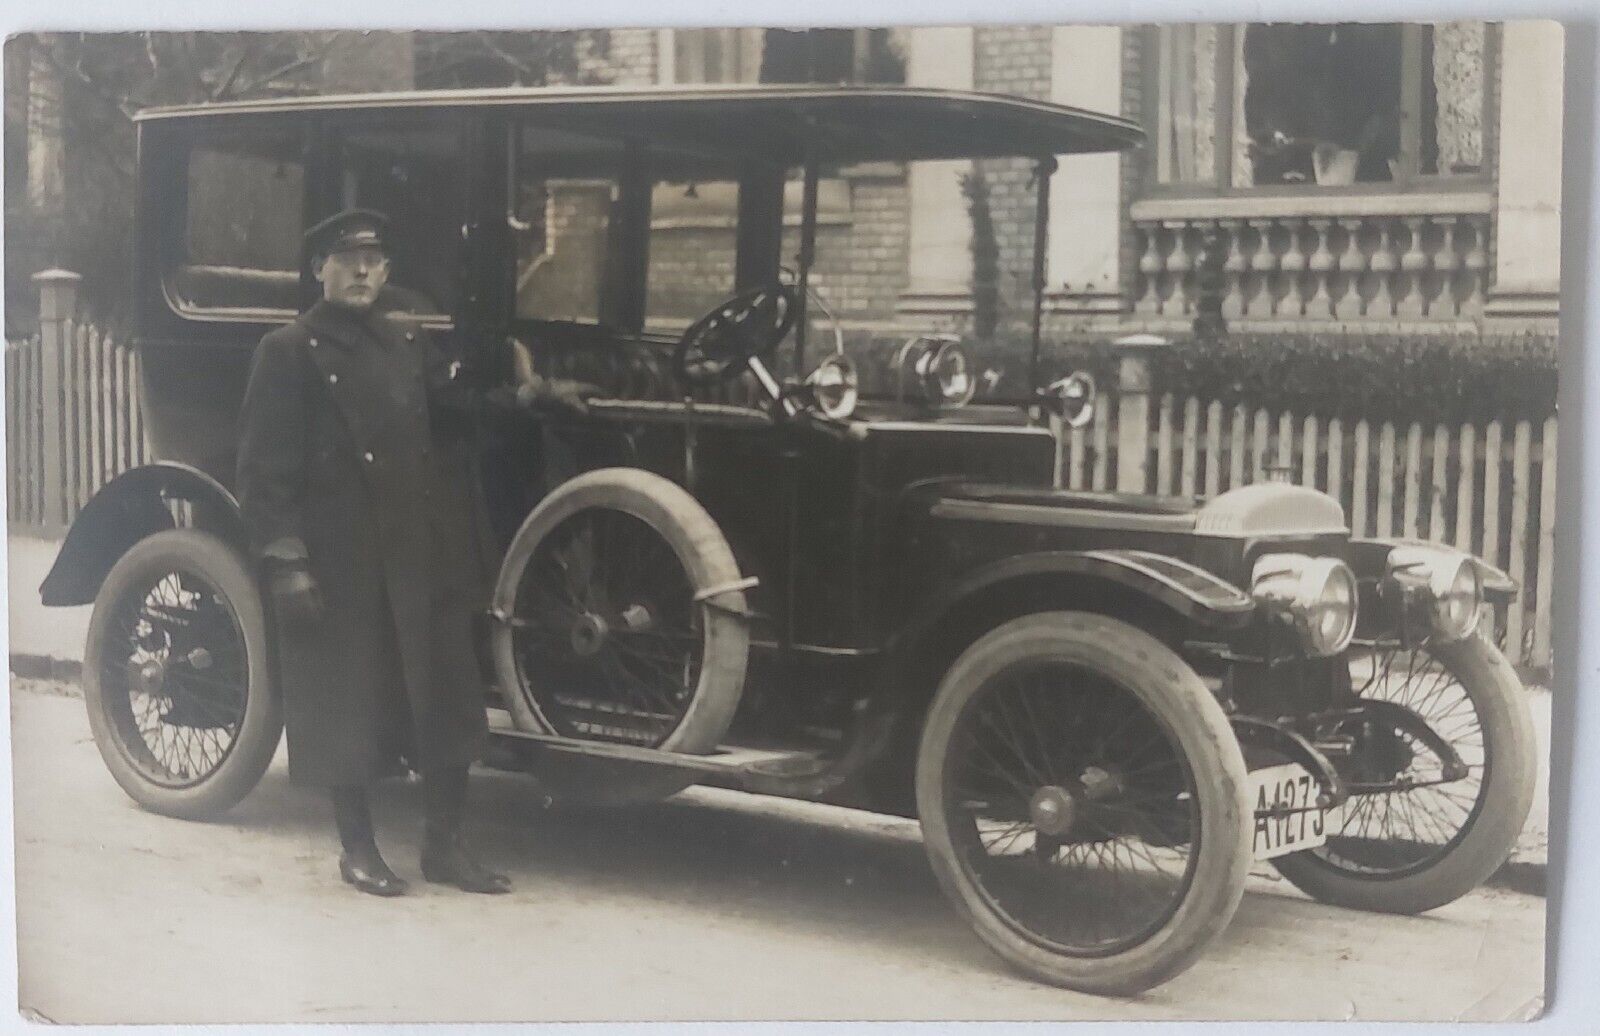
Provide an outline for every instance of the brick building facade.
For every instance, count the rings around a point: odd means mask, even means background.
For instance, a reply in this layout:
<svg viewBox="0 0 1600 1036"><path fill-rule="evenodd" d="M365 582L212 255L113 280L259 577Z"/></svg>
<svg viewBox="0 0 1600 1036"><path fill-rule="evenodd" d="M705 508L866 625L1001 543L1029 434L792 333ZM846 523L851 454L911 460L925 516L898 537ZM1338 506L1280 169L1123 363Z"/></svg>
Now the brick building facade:
<svg viewBox="0 0 1600 1036"><path fill-rule="evenodd" d="M1294 32L1269 26L994 26L886 29L907 84L1014 94L1124 115L1147 126L1150 143L1124 155L1064 158L1052 184L1045 309L1050 330L1176 329L1192 321L1195 261L1207 237L1225 252L1225 313L1236 327L1356 330L1382 325L1437 329L1553 327L1557 310L1562 30L1551 23L1450 23L1421 26L1305 27ZM969 320L973 310L973 206L963 178L982 178L997 252L996 284L1001 325L1026 322L1037 200L1032 162L886 164L824 171L817 282L829 304L853 326L875 331ZM611 30L580 58L587 74L604 81L639 85L760 78L764 30ZM733 230L724 216L700 210L695 215L658 216L652 249L682 291L729 261ZM1370 106L1363 138L1331 128L1339 111ZM1399 129L1382 139L1390 80ZM1370 157L1377 173L1366 178L1351 171ZM1267 103L1301 86L1299 102ZM799 247L791 226L784 254L792 258Z"/></svg>

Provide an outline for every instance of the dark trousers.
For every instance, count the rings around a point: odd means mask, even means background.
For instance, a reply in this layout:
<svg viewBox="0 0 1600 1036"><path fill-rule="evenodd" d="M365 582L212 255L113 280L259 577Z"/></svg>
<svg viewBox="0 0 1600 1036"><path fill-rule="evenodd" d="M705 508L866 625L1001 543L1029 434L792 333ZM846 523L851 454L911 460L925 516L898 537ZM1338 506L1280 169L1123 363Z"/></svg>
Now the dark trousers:
<svg viewBox="0 0 1600 1036"><path fill-rule="evenodd" d="M459 835L464 813L468 771L466 767L445 767L424 774L425 838L431 845L453 841ZM330 789L336 824L342 844L348 850L369 848L375 844L367 786L362 785L340 785Z"/></svg>

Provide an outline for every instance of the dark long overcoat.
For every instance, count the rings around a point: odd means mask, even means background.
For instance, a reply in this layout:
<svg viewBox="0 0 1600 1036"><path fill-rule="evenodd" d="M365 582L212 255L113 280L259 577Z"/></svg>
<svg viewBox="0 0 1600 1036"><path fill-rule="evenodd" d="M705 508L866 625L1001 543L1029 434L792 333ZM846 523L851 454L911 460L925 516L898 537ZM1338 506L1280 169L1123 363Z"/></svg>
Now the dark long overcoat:
<svg viewBox="0 0 1600 1036"><path fill-rule="evenodd" d="M241 416L237 488L255 554L291 555L302 548L327 606L326 620L299 633L278 624L278 681L284 701L291 779L316 785L358 784L402 771L402 758L418 771L465 765L477 756L485 736L483 685L472 639L472 613L483 605L483 556L475 526L468 444L453 428L469 405L455 373L420 326L373 310L364 314L323 300L289 325L265 335L255 355Z"/></svg>

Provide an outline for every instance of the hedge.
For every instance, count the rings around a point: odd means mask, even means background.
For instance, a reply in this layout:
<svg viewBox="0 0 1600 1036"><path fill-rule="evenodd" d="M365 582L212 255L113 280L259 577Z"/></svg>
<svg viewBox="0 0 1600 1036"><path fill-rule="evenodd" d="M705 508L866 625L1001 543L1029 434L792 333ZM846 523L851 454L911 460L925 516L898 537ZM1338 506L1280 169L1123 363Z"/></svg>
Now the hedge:
<svg viewBox="0 0 1600 1036"><path fill-rule="evenodd" d="M1541 420L1556 412L1558 344L1553 333L1407 333L1343 334L1303 332L1274 334L1233 332L1217 340L1174 337L1170 347L1156 351L1154 369L1156 390L1185 397L1331 417L1457 423L1495 418ZM1041 345L1040 376L1044 382L1073 369L1087 369L1105 389L1116 385L1116 349L1108 337L1051 339ZM1010 335L987 342L965 342L980 371L992 368L1002 376L984 395L1017 398L1026 392L1029 345L1024 336ZM876 339L850 348L869 393L893 392L892 360L903 339Z"/></svg>

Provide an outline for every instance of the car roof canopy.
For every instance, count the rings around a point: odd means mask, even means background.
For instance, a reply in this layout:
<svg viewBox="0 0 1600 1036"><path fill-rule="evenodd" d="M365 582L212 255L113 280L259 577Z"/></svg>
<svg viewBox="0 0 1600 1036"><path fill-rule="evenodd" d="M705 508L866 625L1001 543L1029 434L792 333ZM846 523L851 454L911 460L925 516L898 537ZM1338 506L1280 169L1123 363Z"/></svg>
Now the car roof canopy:
<svg viewBox="0 0 1600 1036"><path fill-rule="evenodd" d="M1117 117L1014 96L910 87L734 85L658 88L578 87L426 91L268 99L146 110L137 117L143 121L270 112L313 111L391 111L442 108L509 107L532 123L696 150L768 164L800 165L809 153L822 163L840 163L1018 156L1032 157L1122 150L1144 139L1137 124Z"/></svg>

